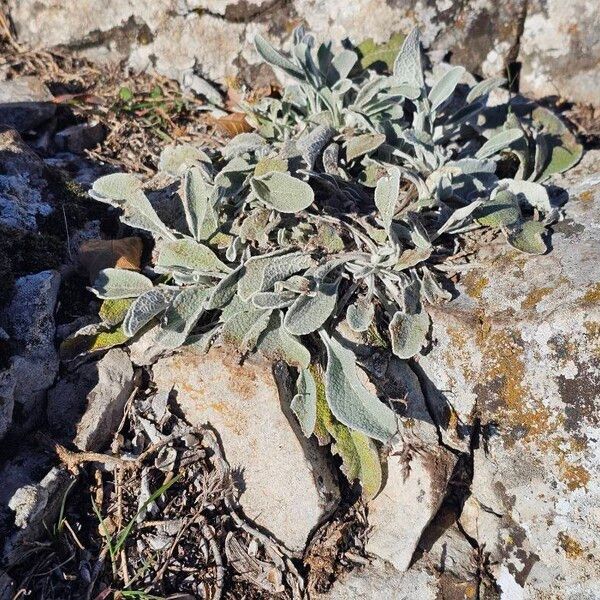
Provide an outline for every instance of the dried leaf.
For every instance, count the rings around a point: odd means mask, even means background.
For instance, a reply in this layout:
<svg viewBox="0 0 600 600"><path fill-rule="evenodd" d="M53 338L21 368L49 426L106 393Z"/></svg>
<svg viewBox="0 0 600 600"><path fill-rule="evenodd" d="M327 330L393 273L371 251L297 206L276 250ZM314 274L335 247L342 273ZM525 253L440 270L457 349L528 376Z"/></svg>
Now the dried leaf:
<svg viewBox="0 0 600 600"><path fill-rule="evenodd" d="M140 269L141 258L143 247L142 239L138 237L128 237L116 240L104 240L96 239L83 241L79 249L79 262L87 271L90 281L94 281L100 270L111 267L123 269L136 270Z"/></svg>
<svg viewBox="0 0 600 600"><path fill-rule="evenodd" d="M230 114L217 118L215 124L219 132L224 135L232 137L245 132L252 132L253 130L252 126L247 121L245 113L230 113Z"/></svg>

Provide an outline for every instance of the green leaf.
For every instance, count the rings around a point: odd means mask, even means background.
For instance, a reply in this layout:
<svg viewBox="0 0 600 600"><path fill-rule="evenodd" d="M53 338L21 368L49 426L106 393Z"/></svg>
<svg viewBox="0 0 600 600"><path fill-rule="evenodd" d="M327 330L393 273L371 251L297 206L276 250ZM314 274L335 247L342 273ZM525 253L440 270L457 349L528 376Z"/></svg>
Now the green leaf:
<svg viewBox="0 0 600 600"><path fill-rule="evenodd" d="M415 27L409 34L404 41L402 47L395 60L393 72L394 76L401 85L404 84L421 89L425 88L421 57L420 32Z"/></svg>
<svg viewBox="0 0 600 600"><path fill-rule="evenodd" d="M153 287L152 281L143 275L137 272L129 270L112 268L108 268L100 271L91 290L98 297L104 299L113 299L132 298L137 296Z"/></svg>
<svg viewBox="0 0 600 600"><path fill-rule="evenodd" d="M123 323L123 331L127 336L132 337L153 318L165 310L169 305L174 295L174 291L160 288L154 288L137 297L133 302L128 310Z"/></svg>
<svg viewBox="0 0 600 600"><path fill-rule="evenodd" d="M207 304L207 310L212 310L221 308L228 304L233 298L237 290L238 283L244 271L243 265L242 264L219 282L215 287L211 296Z"/></svg>
<svg viewBox="0 0 600 600"><path fill-rule="evenodd" d="M481 81L471 88L467 96L466 101L469 104L491 92L492 90L505 84L507 80L500 77L486 79Z"/></svg>
<svg viewBox="0 0 600 600"><path fill-rule="evenodd" d="M346 157L348 162L375 150L385 142L386 138L385 134L378 134L369 133L351 137L346 144Z"/></svg>
<svg viewBox="0 0 600 600"><path fill-rule="evenodd" d="M121 298L119 299L108 299L103 301L99 311L99 315L105 325L112 327L121 324L127 312L133 301L131 298Z"/></svg>
<svg viewBox="0 0 600 600"><path fill-rule="evenodd" d="M296 416L300 424L303 433L307 438L311 436L315 429L317 414L317 390L315 381L309 369L300 369L298 378L296 383L297 393L291 401L290 407Z"/></svg>
<svg viewBox="0 0 600 600"><path fill-rule="evenodd" d="M398 197L400 186L400 181L401 173L399 167L393 166L388 169L388 174L380 178L377 182L375 190L375 204L381 215L383 223L386 229L389 230L392 222Z"/></svg>
<svg viewBox="0 0 600 600"><path fill-rule="evenodd" d="M483 202L482 200L476 200L466 206L459 209L455 210L442 226L438 229L437 234L438 236L442 234L464 226L475 210L479 208Z"/></svg>
<svg viewBox="0 0 600 600"><path fill-rule="evenodd" d="M336 306L338 283L333 284L320 284L315 291L310 294L301 295L297 298L288 310L285 316L284 325L288 332L294 335L306 335L320 328L327 320L331 315Z"/></svg>
<svg viewBox="0 0 600 600"><path fill-rule="evenodd" d="M60 346L60 356L62 361L69 361L81 356L95 353L125 344L129 339L120 326L109 328L102 324L94 324L82 328L62 342Z"/></svg>
<svg viewBox="0 0 600 600"><path fill-rule="evenodd" d="M456 66L447 71L434 85L430 91L428 97L431 107L431 112L436 111L454 92L465 72L464 67Z"/></svg>
<svg viewBox="0 0 600 600"><path fill-rule="evenodd" d="M501 131L493 136L479 149L475 155L475 158L480 159L486 158L495 154L507 148L514 142L523 137L523 131L518 128L514 128Z"/></svg>
<svg viewBox="0 0 600 600"><path fill-rule="evenodd" d="M334 416L342 423L348 427L361 432L372 438L385 442L389 441L399 430L395 413L374 395L366 389L360 380L356 366L357 358L349 349L345 348L336 340L328 336L324 331L320 331L321 338L327 350L327 367L325 375L325 387L327 402Z"/></svg>
<svg viewBox="0 0 600 600"><path fill-rule="evenodd" d="M508 241L512 246L525 253L541 255L545 253L547 248L542 236L545 231L545 227L543 223L536 221L527 221L522 224L520 228L508 234Z"/></svg>
<svg viewBox="0 0 600 600"><path fill-rule="evenodd" d="M340 455L342 462L342 470L350 482L357 479L361 482L364 496L368 499L373 498L381 488L382 482L382 471L380 457L374 442L361 432L350 429L333 417L327 403L324 383L321 371L316 367L310 366L310 373L314 375L316 397L314 434L322 445L329 442L333 437L332 453Z"/></svg>
<svg viewBox="0 0 600 600"><path fill-rule="evenodd" d="M308 368L311 358L310 351L302 344L298 338L286 332L282 326L282 317L280 311L274 311L271 315L269 324L259 339L257 345L257 349L266 357L274 361L282 360L292 367L303 368Z"/></svg>
<svg viewBox="0 0 600 600"><path fill-rule="evenodd" d="M175 270L179 268L202 272L223 272L228 273L232 270L221 261L211 249L206 246L188 238L170 242L164 242L160 247L156 266Z"/></svg>
<svg viewBox="0 0 600 600"><path fill-rule="evenodd" d="M221 151L222 156L227 160L248 153L250 153L265 147L267 143L264 137L254 132L243 132L233 137Z"/></svg>
<svg viewBox="0 0 600 600"><path fill-rule="evenodd" d="M490 227L506 227L515 223L521 219L521 213L518 202L514 194L505 189L497 192L492 198L481 205L474 214L474 217L479 224Z"/></svg>
<svg viewBox="0 0 600 600"><path fill-rule="evenodd" d="M423 309L415 314L406 314L399 311L395 313L389 325L389 332L393 353L400 358L404 359L408 359L416 355L421 349L425 343L427 334L429 329L429 316Z"/></svg>
<svg viewBox="0 0 600 600"><path fill-rule="evenodd" d="M278 158L261 158L256 165L254 171L254 176L259 177L268 173L275 172L287 172L288 168L288 162L286 159Z"/></svg>
<svg viewBox="0 0 600 600"><path fill-rule="evenodd" d="M282 213L296 213L306 209L314 202L314 192L309 184L286 173L276 172L271 172L259 177L253 177L251 180L251 187L256 196L269 206Z"/></svg>
<svg viewBox="0 0 600 600"><path fill-rule="evenodd" d="M193 285L182 289L179 293L171 302L163 315L157 336L156 343L160 346L167 348L177 348L183 344L205 310L205 304L212 290Z"/></svg>
<svg viewBox="0 0 600 600"><path fill-rule="evenodd" d="M394 33L387 42L376 44L372 38L366 39L358 45L356 49L360 57L359 64L364 69L371 67L378 69L384 69L391 73L393 68L395 59L405 39L405 35L401 33Z"/></svg>

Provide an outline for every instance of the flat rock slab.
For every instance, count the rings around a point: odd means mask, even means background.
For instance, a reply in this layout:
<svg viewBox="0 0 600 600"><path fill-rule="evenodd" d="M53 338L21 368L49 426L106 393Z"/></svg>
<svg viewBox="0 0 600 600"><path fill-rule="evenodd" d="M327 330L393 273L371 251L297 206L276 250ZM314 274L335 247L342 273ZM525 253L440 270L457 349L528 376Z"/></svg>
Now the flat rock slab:
<svg viewBox="0 0 600 600"><path fill-rule="evenodd" d="M153 368L154 381L159 391L174 390L175 398L188 422L196 426L210 425L217 431L240 494L240 504L248 517L271 533L293 551L302 551L310 533L337 504L339 492L325 452L310 440L303 437L289 409L291 394L286 369L276 369L277 383L270 362L252 355L241 366L236 352L222 348L212 348L207 355L189 349L158 361Z"/></svg>

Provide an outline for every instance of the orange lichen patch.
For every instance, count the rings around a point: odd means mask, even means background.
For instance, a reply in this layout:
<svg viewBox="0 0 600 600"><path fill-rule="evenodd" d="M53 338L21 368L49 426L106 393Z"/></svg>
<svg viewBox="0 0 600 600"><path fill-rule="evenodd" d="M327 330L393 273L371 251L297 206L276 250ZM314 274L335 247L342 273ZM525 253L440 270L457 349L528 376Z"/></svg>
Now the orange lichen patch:
<svg viewBox="0 0 600 600"><path fill-rule="evenodd" d="M479 276L473 271L471 271L462 277L462 282L469 296L474 299L481 300L483 292L489 283L488 277L483 276Z"/></svg>
<svg viewBox="0 0 600 600"><path fill-rule="evenodd" d="M558 537L558 541L565 553L568 558L573 559L580 557L583 553L583 548L579 542L575 539L571 537L564 532L559 532Z"/></svg>
<svg viewBox="0 0 600 600"><path fill-rule="evenodd" d="M584 327L589 338L588 347L591 351L592 354L599 358L600 358L600 321L584 321Z"/></svg>
<svg viewBox="0 0 600 600"><path fill-rule="evenodd" d="M447 330L447 334L451 341L444 357L450 367L459 368L467 379L471 379L475 377L477 373L469 366L472 362L472 354L469 348L469 338L465 332L458 327L449 326Z"/></svg>
<svg viewBox="0 0 600 600"><path fill-rule="evenodd" d="M560 469L560 478L570 491L575 491L576 489L585 488L589 482L590 478L589 472L583 467L578 465L569 464L565 458L561 458L558 462Z"/></svg>
<svg viewBox="0 0 600 600"><path fill-rule="evenodd" d="M504 329L492 331L482 340L482 350L486 367L484 374L484 385L490 395L496 397L496 413L498 418L510 428L525 432L523 437L536 436L545 436L556 427L552 420L552 413L539 399L535 398L524 382L525 370L522 343L518 333Z"/></svg>
<svg viewBox="0 0 600 600"><path fill-rule="evenodd" d="M552 287L543 287L536 289L532 290L521 303L521 308L529 309L530 308L535 308L540 301L554 290Z"/></svg>
<svg viewBox="0 0 600 600"><path fill-rule="evenodd" d="M577 197L580 200L584 202L588 202L592 200L594 196L594 195L591 190L587 190L583 192Z"/></svg>
<svg viewBox="0 0 600 600"><path fill-rule="evenodd" d="M584 295L581 300L584 305L591 305L595 304L600 303L600 283L596 283L589 288Z"/></svg>

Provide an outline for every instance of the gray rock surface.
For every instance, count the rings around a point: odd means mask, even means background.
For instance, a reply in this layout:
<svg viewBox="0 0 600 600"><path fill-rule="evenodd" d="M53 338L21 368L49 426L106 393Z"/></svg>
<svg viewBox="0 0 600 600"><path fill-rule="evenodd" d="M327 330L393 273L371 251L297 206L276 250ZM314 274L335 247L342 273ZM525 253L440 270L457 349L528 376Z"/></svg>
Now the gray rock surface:
<svg viewBox="0 0 600 600"><path fill-rule="evenodd" d="M85 411L76 425L76 431L74 443L79 449L87 451L101 449L112 439L123 416L123 410L126 402L133 390L134 371L127 353L120 349L112 348L96 364L97 382L91 390L84 396ZM76 385L72 390L73 395L82 394L82 387Z"/></svg>
<svg viewBox="0 0 600 600"><path fill-rule="evenodd" d="M19 230L37 231L37 217L49 215L53 211L52 203L48 201L46 190L47 185L44 176L44 163L23 141L17 132L12 129L0 128L0 225Z"/></svg>
<svg viewBox="0 0 600 600"><path fill-rule="evenodd" d="M335 582L331 590L325 594L318 594L314 596L314 600L436 600L440 599L439 590L439 585L436 577L424 571L412 570L401 574L389 565L379 561L343 574L341 578Z"/></svg>
<svg viewBox="0 0 600 600"><path fill-rule="evenodd" d="M258 58L250 43L258 31L285 47L293 25L302 22L320 38L349 39L356 44L369 37L381 43L397 32L407 33L415 24L421 28L424 43L436 61L449 54L454 62L482 75L505 75L507 65L515 61L522 61L524 89L538 95L560 94L571 100L598 102L600 46L599 3L583 0L567 3L557 0L508 0L501 2L486 0L462 3L445 0L387 0L356 0L350 4L341 0L293 0L284 3L274 0L131 0L117 3L110 0L80 0L76 14L61 0L8 0L9 11L20 42L30 46L67 46L95 60L116 62L125 59L137 70L156 69L159 73L181 81L194 71L213 81L224 83L227 78L239 76L257 86L270 76L270 70L257 66Z"/></svg>
<svg viewBox="0 0 600 600"><path fill-rule="evenodd" d="M9 577L7 573L0 571L0 600L12 600L14 596L15 590L15 584L13 580Z"/></svg>
<svg viewBox="0 0 600 600"><path fill-rule="evenodd" d="M53 523L60 509L63 497L72 478L64 469L55 467L50 470L38 483L24 486L15 491L8 503L10 510L14 513L15 533L4 540L1 558L5 562L16 564L27 558L29 554L27 545L38 538L44 530L44 526Z"/></svg>
<svg viewBox="0 0 600 600"><path fill-rule="evenodd" d="M34 423L41 415L42 405L46 391L53 383L57 373L59 361L54 342L55 332L54 314L60 282L59 272L50 270L19 278L16 282L10 301L0 314L0 320L10 339L14 354L10 359L9 374L3 377L3 391L12 389L13 393L12 401L14 408L18 408L23 418L22 426L27 427ZM8 406L12 402L4 391L4 405Z"/></svg>
<svg viewBox="0 0 600 600"><path fill-rule="evenodd" d="M67 127L56 134L54 139L59 150L66 151L78 154L82 154L86 149L90 149L102 142L105 136L105 131L103 125L96 120L91 122L81 123Z"/></svg>
<svg viewBox="0 0 600 600"><path fill-rule="evenodd" d="M240 367L238 357L232 350L213 347L206 356L189 349L168 358L160 359L153 369L154 381L159 391L174 390L176 401L187 421L196 426L209 424L217 431L240 494L239 503L248 517L270 532L291 550L302 551L311 532L337 504L339 492L325 451L303 436L289 409L291 393L286 369L276 369L276 379L269 362L257 356L251 356Z"/></svg>
<svg viewBox="0 0 600 600"><path fill-rule="evenodd" d="M433 350L419 361L425 375L437 389L445 391L456 418L446 425L445 440L458 446L474 432L469 425L479 418L482 430L474 451L472 496L460 519L463 529L490 553L494 576L507 597L532 598L593 598L600 578L598 507L600 503L600 474L598 425L600 380L600 175L594 175L570 187L564 220L554 225L551 253L528 257L509 250L498 257L497 250L481 251L477 261L483 266L462 277L459 298L433 313Z"/></svg>
<svg viewBox="0 0 600 600"><path fill-rule="evenodd" d="M53 96L38 76L25 76L10 80L0 81L0 124L17 129L22 132L35 128L52 117L56 110L56 105L52 102Z"/></svg>

